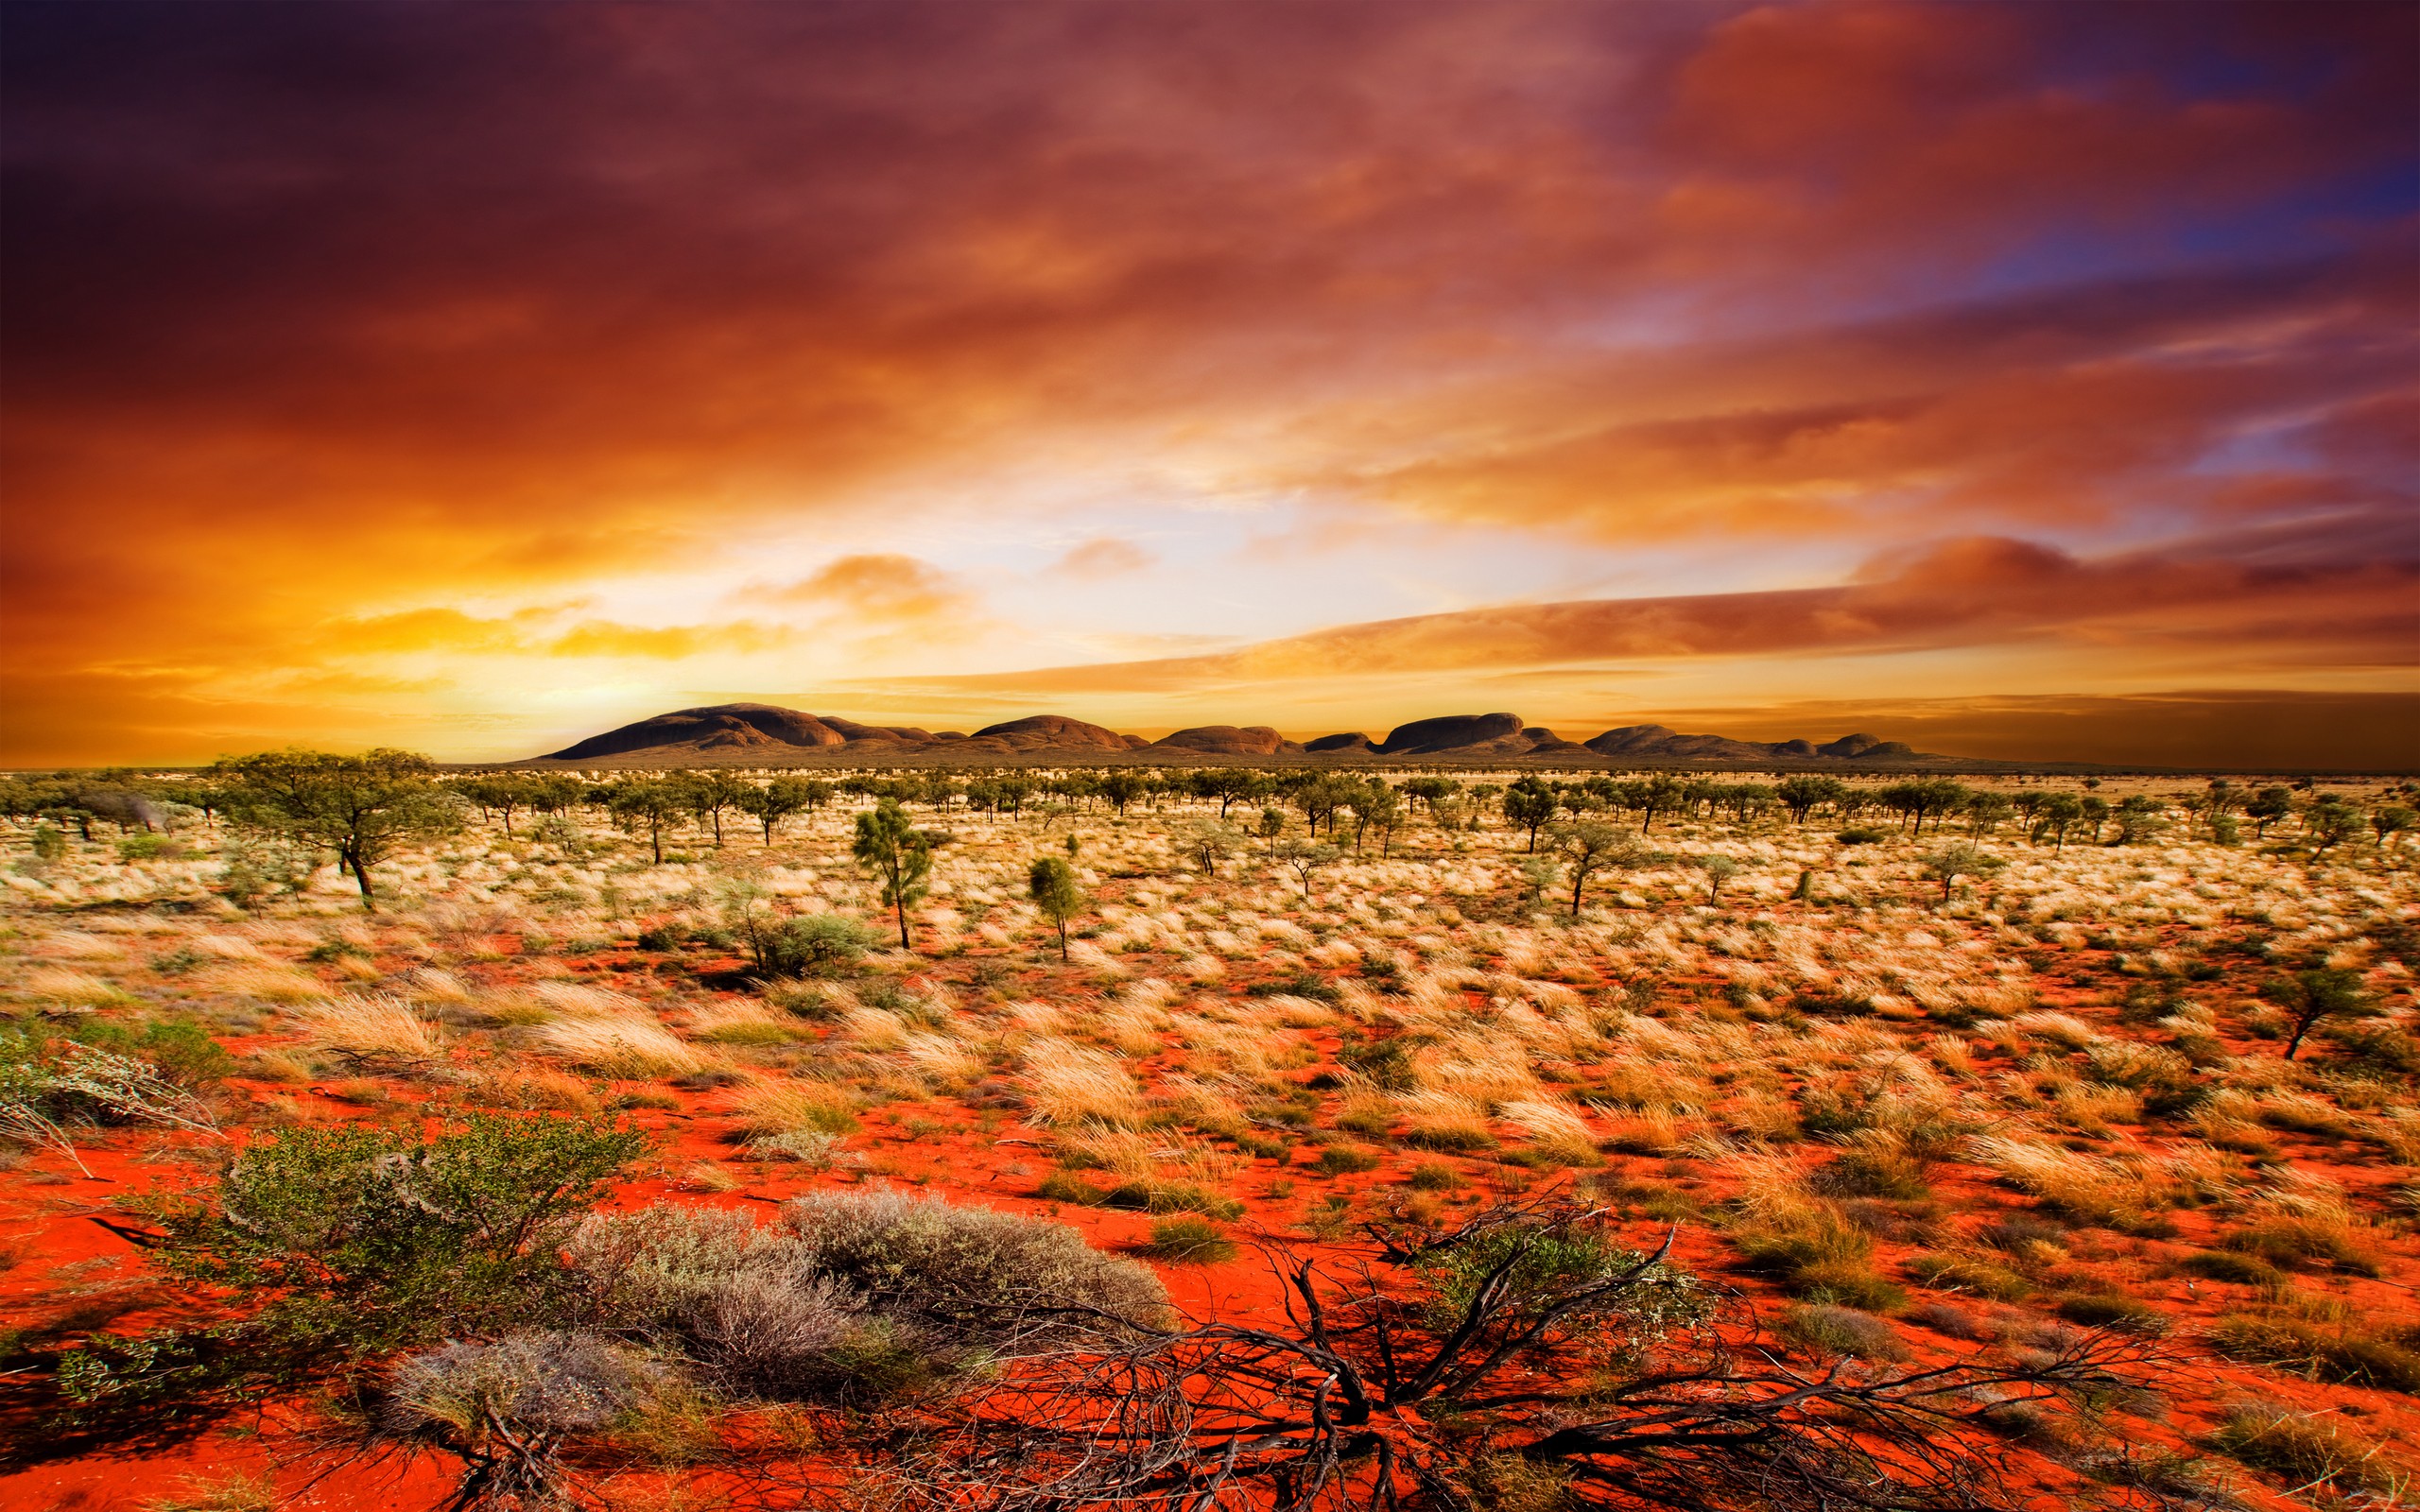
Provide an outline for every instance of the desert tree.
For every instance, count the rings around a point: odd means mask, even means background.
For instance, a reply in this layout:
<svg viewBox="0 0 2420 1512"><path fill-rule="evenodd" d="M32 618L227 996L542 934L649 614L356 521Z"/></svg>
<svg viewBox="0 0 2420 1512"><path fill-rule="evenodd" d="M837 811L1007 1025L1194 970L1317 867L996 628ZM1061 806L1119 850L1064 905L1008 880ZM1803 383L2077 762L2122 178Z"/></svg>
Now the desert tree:
<svg viewBox="0 0 2420 1512"><path fill-rule="evenodd" d="M2108 800L2093 794L2087 794L2079 799L2081 822L2087 824L2091 842L2099 845L2101 831L2114 811Z"/></svg>
<svg viewBox="0 0 2420 1512"><path fill-rule="evenodd" d="M2376 835L2376 846L2382 854L2394 836L2411 830L2420 816L2411 808L2397 804L2384 804L2374 810L2369 816L2369 823Z"/></svg>
<svg viewBox="0 0 2420 1512"><path fill-rule="evenodd" d="M759 790L729 770L712 769L681 774L677 781L678 790L692 813L711 830L717 850L725 844L721 825L723 814L736 809L745 812L751 795Z"/></svg>
<svg viewBox="0 0 2420 1512"><path fill-rule="evenodd" d="M1960 812L1973 797L1969 789L1950 779L1936 778L1916 780L1892 784L1876 796L1883 806L1902 816L1911 839L1921 837L1926 823Z"/></svg>
<svg viewBox="0 0 2420 1512"><path fill-rule="evenodd" d="M1651 854L1629 833L1599 821L1581 821L1559 826L1554 833L1555 849L1569 866L1568 879L1571 883L1570 916L1576 920L1580 916L1585 887L1591 877L1600 872L1633 868L1648 862Z"/></svg>
<svg viewBox="0 0 2420 1512"><path fill-rule="evenodd" d="M248 828L337 854L339 864L354 875L366 908L375 907L372 868L405 843L453 832L461 824L460 801L435 780L435 764L426 756L383 747L355 756L296 749L222 760L212 770L226 790L229 815Z"/></svg>
<svg viewBox="0 0 2420 1512"><path fill-rule="evenodd" d="M911 949L906 909L924 898L931 885L932 849L929 837L916 828L896 800L885 799L873 810L861 811L856 816L852 858L876 875L880 884L880 902L894 910L902 950Z"/></svg>
<svg viewBox="0 0 2420 1512"><path fill-rule="evenodd" d="M2006 861L1963 841L1957 841L1927 853L1920 861L1920 875L1941 884L1943 902L1949 901L1955 882L1961 877L1979 877L1994 874L2007 867Z"/></svg>
<svg viewBox="0 0 2420 1512"><path fill-rule="evenodd" d="M1373 776L1346 801L1355 816L1354 851L1358 855L1366 831L1374 826L1382 836L1382 857L1391 851L1392 833L1401 816L1401 801L1398 792L1382 779Z"/></svg>
<svg viewBox="0 0 2420 1512"><path fill-rule="evenodd" d="M2264 983L2260 995L2286 1014L2290 1031L2283 1058L2293 1060L2308 1034L2322 1022L2333 1018L2364 1016L2373 1010L2373 1004L2359 973L2348 969L2323 967L2310 968Z"/></svg>
<svg viewBox="0 0 2420 1512"><path fill-rule="evenodd" d="M532 780L521 772L493 773L471 786L464 796L486 807L493 807L500 817L506 838L513 839L512 822L515 810L532 807L535 795Z"/></svg>
<svg viewBox="0 0 2420 1512"><path fill-rule="evenodd" d="M1262 809L1255 833L1264 840L1269 854L1272 859L1275 854L1275 841L1285 831L1288 822L1284 811L1273 806Z"/></svg>
<svg viewBox="0 0 2420 1512"><path fill-rule="evenodd" d="M1083 908L1087 901L1070 863L1058 857L1045 856L1034 860L1028 871L1028 897L1057 930L1063 963L1068 957L1068 923Z"/></svg>
<svg viewBox="0 0 2420 1512"><path fill-rule="evenodd" d="M2244 814L2254 821L2256 840L2263 840L2269 826L2290 816L2293 812L2293 802L2290 790L2284 786L2271 786L2260 789L2242 803Z"/></svg>
<svg viewBox="0 0 2420 1512"><path fill-rule="evenodd" d="M1406 796L1423 805L1433 822L1438 816L1440 803L1458 795L1460 786L1449 779L1434 776L1414 777L1405 783L1402 790Z"/></svg>
<svg viewBox="0 0 2420 1512"><path fill-rule="evenodd" d="M1999 824L2009 819L2015 812L2015 805L2008 796L1995 792L1977 793L1966 805L1969 833L1979 838L1990 835Z"/></svg>
<svg viewBox="0 0 2420 1512"><path fill-rule="evenodd" d="M807 810L812 804L811 784L804 779L786 775L774 778L761 786L749 784L735 805L756 819L762 827L765 843L770 846L776 826L785 820Z"/></svg>
<svg viewBox="0 0 2420 1512"><path fill-rule="evenodd" d="M1233 853L1236 836L1235 832L1216 821L1198 821L1185 830L1181 838L1181 847L1184 854L1205 877L1215 876L1219 863Z"/></svg>
<svg viewBox="0 0 2420 1512"><path fill-rule="evenodd" d="M1098 793L1111 804L1118 817L1124 816L1129 805L1145 795L1150 785L1145 774L1129 769L1116 769L1104 774L1098 780Z"/></svg>
<svg viewBox="0 0 2420 1512"><path fill-rule="evenodd" d="M2366 825L2360 811L2333 795L2321 795L2304 813L2305 835L2312 844L2314 855L2322 855L2334 847L2356 836Z"/></svg>
<svg viewBox="0 0 2420 1512"><path fill-rule="evenodd" d="M666 829L676 826L692 812L687 796L680 786L660 778L629 778L611 784L605 802L615 825L628 834L646 833L654 864L663 864L663 837Z"/></svg>
<svg viewBox="0 0 2420 1512"><path fill-rule="evenodd" d="M2046 833L2051 837L2055 854L2063 853L2065 834L2083 819L2084 812L2082 798L2071 793L2056 793L2043 797L2038 806L2039 816L2031 830L2031 838L2037 845Z"/></svg>
<svg viewBox="0 0 2420 1512"><path fill-rule="evenodd" d="M1799 774L1789 777L1775 786L1774 795L1790 815L1794 825L1804 827L1815 807L1839 801L1846 790L1837 779L1819 775Z"/></svg>
<svg viewBox="0 0 2420 1512"><path fill-rule="evenodd" d="M1699 857L1696 864L1707 877L1709 885L1708 904L1719 905L1720 892L1724 885L1743 868L1737 859L1727 854L1715 852Z"/></svg>
<svg viewBox="0 0 2420 1512"><path fill-rule="evenodd" d="M1306 898L1309 894L1312 878L1318 870L1341 859L1343 852L1337 847L1307 838L1284 840L1275 846L1275 858L1297 874Z"/></svg>
<svg viewBox="0 0 2420 1512"><path fill-rule="evenodd" d="M2114 812L2118 829L2115 842L2121 845L2137 844L2157 837L2165 828L2166 801L2150 794L2135 794L2121 799Z"/></svg>
<svg viewBox="0 0 2420 1512"><path fill-rule="evenodd" d="M2135 1387L2134 1368L2155 1361L2155 1347L2107 1332L2071 1334L2042 1349L1889 1369L1837 1363L1798 1369L1670 1258L1672 1236L1650 1251L1625 1247L1601 1214L1564 1201L1488 1210L1452 1228L1372 1226L1367 1244L1331 1261L1271 1258L1283 1285L1283 1320L1156 1327L1071 1306L1063 1311L1091 1338L902 1412L846 1448L910 1512L1097 1509L1100 1512L1359 1512L1561 1506L1596 1512L1975 1512L2022 1503L2007 1485L2004 1428Z"/></svg>
<svg viewBox="0 0 2420 1512"><path fill-rule="evenodd" d="M1508 823L1528 831L1528 852L1536 853L1541 831L1555 819L1561 806L1559 797L1546 781L1533 775L1526 775L1511 784L1504 793L1502 806Z"/></svg>

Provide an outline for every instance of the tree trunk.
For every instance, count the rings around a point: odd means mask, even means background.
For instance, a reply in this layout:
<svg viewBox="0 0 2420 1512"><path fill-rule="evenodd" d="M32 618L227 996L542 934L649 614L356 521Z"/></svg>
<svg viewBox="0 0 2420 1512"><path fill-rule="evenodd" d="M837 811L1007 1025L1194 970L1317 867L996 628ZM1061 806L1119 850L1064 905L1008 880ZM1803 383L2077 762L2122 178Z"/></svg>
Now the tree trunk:
<svg viewBox="0 0 2420 1512"><path fill-rule="evenodd" d="M898 898L894 903L895 914L899 928L903 952L912 949L908 926L905 917L905 904L904 898Z"/></svg>

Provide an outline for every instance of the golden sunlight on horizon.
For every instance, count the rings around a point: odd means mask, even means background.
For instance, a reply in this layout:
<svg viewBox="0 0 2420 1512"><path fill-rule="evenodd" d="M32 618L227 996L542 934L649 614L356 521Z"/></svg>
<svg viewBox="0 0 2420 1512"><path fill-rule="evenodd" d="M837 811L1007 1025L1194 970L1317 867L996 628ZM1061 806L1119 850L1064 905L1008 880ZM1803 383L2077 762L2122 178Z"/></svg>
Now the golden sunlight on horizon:
<svg viewBox="0 0 2420 1512"><path fill-rule="evenodd" d="M1638 721L1763 740L1869 730L1962 756L2325 768L2420 764L2420 343L2414 9L2401 6L1262 4L905 4L728 9L618 5L13 8L1 80L0 487L10 526L0 560L0 765L189 762L284 743L406 745L453 761L511 760L662 711L738 699L954 730L1046 711L1148 733L1215 722L1319 734L1498 709L1579 737Z"/></svg>

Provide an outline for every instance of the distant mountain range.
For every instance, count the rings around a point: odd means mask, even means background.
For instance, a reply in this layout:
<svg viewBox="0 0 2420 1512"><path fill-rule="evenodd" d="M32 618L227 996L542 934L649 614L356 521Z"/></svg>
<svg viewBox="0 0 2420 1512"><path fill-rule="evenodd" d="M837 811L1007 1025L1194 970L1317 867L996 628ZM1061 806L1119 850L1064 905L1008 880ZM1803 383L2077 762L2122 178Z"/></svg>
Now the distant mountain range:
<svg viewBox="0 0 2420 1512"><path fill-rule="evenodd" d="M1679 733L1660 725L1625 726L1576 742L1507 713L1437 717L1405 724L1376 742L1360 732L1342 732L1298 744L1268 727L1204 726L1180 730L1154 742L1062 715L1034 715L963 732L873 725L758 703L735 703L670 712L607 731L535 760L556 763L624 765L697 764L784 765L821 757L858 763L939 759L955 762L1086 761L1109 757L1182 762L1201 758L1390 758L1447 761L1516 761L1528 758L1716 765L2010 766L1931 754L1860 732L1820 745L1804 739L1767 743Z"/></svg>

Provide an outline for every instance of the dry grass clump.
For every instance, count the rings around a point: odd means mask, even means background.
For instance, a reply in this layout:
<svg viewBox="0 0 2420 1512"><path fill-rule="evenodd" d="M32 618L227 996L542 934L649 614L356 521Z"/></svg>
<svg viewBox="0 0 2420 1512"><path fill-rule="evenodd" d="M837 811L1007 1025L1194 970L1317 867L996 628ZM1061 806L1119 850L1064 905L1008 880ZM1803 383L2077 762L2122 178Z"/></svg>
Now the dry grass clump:
<svg viewBox="0 0 2420 1512"><path fill-rule="evenodd" d="M2399 1503L2411 1483L2411 1471L2381 1453L2382 1447L2353 1431L2344 1421L2323 1414L2302 1412L2273 1402L2244 1401L2230 1406L2210 1439L2213 1447L2248 1467L2276 1475L2303 1492L2324 1486L2340 1497L2365 1496Z"/></svg>
<svg viewBox="0 0 2420 1512"><path fill-rule="evenodd" d="M26 975L20 991L37 1000L71 1006L100 1007L133 1002L133 996L115 985L91 973L68 968L39 968Z"/></svg>
<svg viewBox="0 0 2420 1512"><path fill-rule="evenodd" d="M200 983L213 992L279 1004L297 1004L332 996L332 989L311 973L298 969L263 963L240 963L209 971Z"/></svg>
<svg viewBox="0 0 2420 1512"><path fill-rule="evenodd" d="M651 1018L623 1015L562 1020L540 1027L537 1040L543 1051L607 1077L618 1079L642 1079L695 1074L710 1065L706 1057Z"/></svg>
<svg viewBox="0 0 2420 1512"><path fill-rule="evenodd" d="M1040 1038L1027 1045L1022 1058L1034 1123L1048 1125L1105 1125L1132 1126L1143 1123L1148 1110L1142 1092L1132 1076L1112 1056L1056 1038Z"/></svg>
<svg viewBox="0 0 2420 1512"><path fill-rule="evenodd" d="M2164 1227L2160 1214L2177 1203L2178 1184L2161 1169L2157 1159L2134 1150L2122 1157L2094 1156L2013 1136L1985 1135L1972 1141L1973 1159L1998 1173L2010 1183L2079 1220L2130 1231L2154 1231Z"/></svg>
<svg viewBox="0 0 2420 1512"><path fill-rule="evenodd" d="M345 997L308 1005L298 1011L308 1043L317 1048L354 1057L379 1056L428 1060L441 1056L444 1048L437 1023L421 1016L405 999L384 995L373 997Z"/></svg>
<svg viewBox="0 0 2420 1512"><path fill-rule="evenodd" d="M857 1101L845 1091L830 1084L791 1081L758 1082L741 1091L733 1102L740 1131L754 1140L799 1132L842 1135L855 1132L859 1126Z"/></svg>

